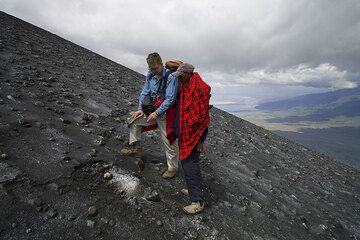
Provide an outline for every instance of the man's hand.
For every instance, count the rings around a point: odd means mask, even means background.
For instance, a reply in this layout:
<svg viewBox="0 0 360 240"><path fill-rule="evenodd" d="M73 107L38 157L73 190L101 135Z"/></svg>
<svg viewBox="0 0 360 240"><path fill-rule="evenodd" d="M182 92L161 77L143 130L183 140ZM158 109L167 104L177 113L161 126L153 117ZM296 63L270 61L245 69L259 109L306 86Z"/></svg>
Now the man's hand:
<svg viewBox="0 0 360 240"><path fill-rule="evenodd" d="M203 152L204 150L204 143L199 143L201 142L197 143L196 147L196 151L199 152Z"/></svg>
<svg viewBox="0 0 360 240"><path fill-rule="evenodd" d="M138 110L134 112L133 112L131 116L134 118L139 117L137 116L141 116L145 113L141 110L142 109Z"/></svg>
<svg viewBox="0 0 360 240"><path fill-rule="evenodd" d="M156 120L158 116L156 112L154 112L150 114L147 119L147 122L149 122L153 120Z"/></svg>

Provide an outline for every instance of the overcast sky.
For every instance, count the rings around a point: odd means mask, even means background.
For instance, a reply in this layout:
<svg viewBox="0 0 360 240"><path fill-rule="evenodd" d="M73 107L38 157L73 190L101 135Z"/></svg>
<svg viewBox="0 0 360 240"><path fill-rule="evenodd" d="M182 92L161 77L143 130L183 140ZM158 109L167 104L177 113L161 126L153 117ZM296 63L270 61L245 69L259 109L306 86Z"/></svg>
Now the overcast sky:
<svg viewBox="0 0 360 240"><path fill-rule="evenodd" d="M151 1L127 0L0 0L1 10L48 30L139 72L145 73L147 68L145 59L148 53L155 51L159 52L164 60L179 59L193 64L197 70L212 87L213 103L237 103L252 107L260 102L308 93L327 91L333 89L356 87L360 82L360 0L242 0L202 1L198 0L186 1L155 0Z"/></svg>

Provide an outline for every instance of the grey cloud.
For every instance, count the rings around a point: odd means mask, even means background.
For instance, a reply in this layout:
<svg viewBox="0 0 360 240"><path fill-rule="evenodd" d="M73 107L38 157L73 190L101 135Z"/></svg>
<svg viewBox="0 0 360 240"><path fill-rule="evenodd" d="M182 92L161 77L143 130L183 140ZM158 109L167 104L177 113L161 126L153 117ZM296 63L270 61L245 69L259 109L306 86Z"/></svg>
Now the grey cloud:
<svg viewBox="0 0 360 240"><path fill-rule="evenodd" d="M141 72L145 71L145 57L148 52L159 51L164 59L181 59L192 63L204 72L213 83L219 82L227 84L250 84L260 82L321 87L349 87L351 82L360 81L360 2L356 0L326 0L270 1L266 0L242 1L208 1L206 5L201 1L187 1L180 4L176 1L112 1L80 0L76 1L2 0L0 8L9 13L41 26L129 67ZM291 71L302 65L316 72L325 63L337 69L326 74L310 75ZM265 76L256 78L256 73L265 72ZM280 76L281 80L275 78Z"/></svg>

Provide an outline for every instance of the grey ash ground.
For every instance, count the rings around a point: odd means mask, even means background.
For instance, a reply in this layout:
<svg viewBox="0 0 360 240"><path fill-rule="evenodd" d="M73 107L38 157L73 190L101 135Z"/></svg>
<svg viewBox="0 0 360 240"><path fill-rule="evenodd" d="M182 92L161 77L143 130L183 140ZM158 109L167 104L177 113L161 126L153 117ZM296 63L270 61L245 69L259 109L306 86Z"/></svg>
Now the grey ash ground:
<svg viewBox="0 0 360 240"><path fill-rule="evenodd" d="M145 170L139 173L134 159L119 156L117 152L126 142L129 133L123 116L136 107L138 95L143 82L144 76L68 41L4 13L0 12L0 207L0 239L236 239L360 239L360 171L274 134L248 122L215 108L211 109L211 122L205 153L201 160L208 202L204 213L196 216L186 216L181 209L188 201L179 191L185 184L180 172L177 178L165 181L160 176L166 164L157 133L144 135L145 151L144 156ZM103 178L105 172L111 172L114 177L110 180Z"/></svg>

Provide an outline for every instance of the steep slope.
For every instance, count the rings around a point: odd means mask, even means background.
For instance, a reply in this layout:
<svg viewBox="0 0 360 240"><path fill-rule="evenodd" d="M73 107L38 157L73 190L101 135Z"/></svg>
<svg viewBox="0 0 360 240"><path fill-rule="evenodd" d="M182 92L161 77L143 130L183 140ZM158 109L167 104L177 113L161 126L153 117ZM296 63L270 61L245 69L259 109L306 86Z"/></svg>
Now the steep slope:
<svg viewBox="0 0 360 240"><path fill-rule="evenodd" d="M160 177L165 161L157 132L144 135L145 151L143 158L145 162L145 171L138 172L134 159L119 156L117 152L127 140L128 132L124 119L126 113L135 108L144 76L94 53L18 19L0 12L0 190L0 239L245 239L360 239L360 174L358 170L301 146L241 119L215 108L211 110L211 123L205 153L201 160L208 204L205 213L195 216L187 216L180 209L189 201L178 192L185 185L180 171L179 177L166 181ZM149 201L143 197L155 189L159 195L159 201ZM103 178L104 172L112 172L114 177L111 181Z"/></svg>

